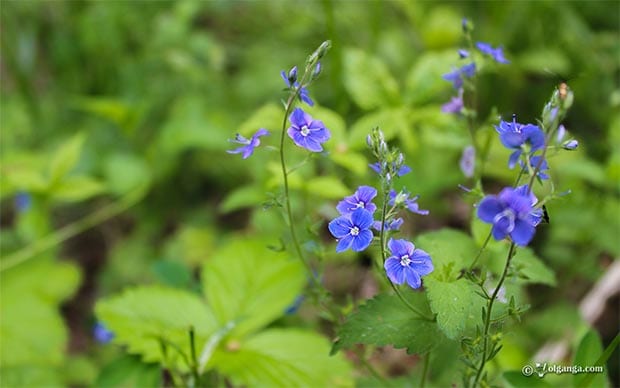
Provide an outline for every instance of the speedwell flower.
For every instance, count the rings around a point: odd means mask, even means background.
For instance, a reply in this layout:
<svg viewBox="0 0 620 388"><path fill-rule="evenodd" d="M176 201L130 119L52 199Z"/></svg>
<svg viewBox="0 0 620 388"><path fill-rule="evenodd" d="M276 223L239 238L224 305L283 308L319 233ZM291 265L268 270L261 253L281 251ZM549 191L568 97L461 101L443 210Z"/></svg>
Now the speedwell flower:
<svg viewBox="0 0 620 388"><path fill-rule="evenodd" d="M370 201L377 195L377 191L375 188L368 186L360 186L353 195L346 197L337 205L337 209L341 215L350 214L359 208L363 208L372 213L376 210L376 205Z"/></svg>
<svg viewBox="0 0 620 388"><path fill-rule="evenodd" d="M509 236L515 244L522 246L526 246L532 239L535 233L535 228L540 222L542 215L542 210L532 208L536 204L537 200L533 193L528 193L527 184L516 188L509 187L505 188L497 195L488 195L482 200L478 206L477 215L484 222L493 224L492 230L492 234L495 240L501 240Z"/></svg>
<svg viewBox="0 0 620 388"><path fill-rule="evenodd" d="M533 171L540 162L540 165L536 176L542 180L546 180L549 179L548 173L547 175L545 171L549 169L547 161L543 159L541 163L541 156L537 155L530 158L530 165ZM528 170L524 162L520 161L519 163L523 170Z"/></svg>
<svg viewBox="0 0 620 388"><path fill-rule="evenodd" d="M394 231L399 230L400 227L404 222L403 218L399 218L389 221L390 220L386 221L384 230L389 231ZM382 224L381 221L374 221L372 227L374 229L380 232Z"/></svg>
<svg viewBox="0 0 620 388"><path fill-rule="evenodd" d="M524 125L516 122L516 119L513 115L513 121L509 122L501 120L499 126L495 126L495 127L500 136L500 140L505 147L515 150L509 157L509 167L512 169L523 152L522 145L529 145L529 151L532 153L543 148L545 144L545 136L541 129L537 126L532 124L526 124Z"/></svg>
<svg viewBox="0 0 620 388"><path fill-rule="evenodd" d="M402 176L412 171L412 169L408 166L403 164L398 170L395 174L399 177ZM378 174L381 174L382 167L380 163L377 162L369 165L370 168ZM395 168L395 163L392 163L392 167Z"/></svg>
<svg viewBox="0 0 620 388"><path fill-rule="evenodd" d="M392 255L385 261L384 266L388 278L395 284L403 284L405 281L411 287L415 289L421 287L421 277L430 274L434 269L430 255L425 251L415 248L414 244L408 241L401 239L397 240L389 239L388 246Z"/></svg>
<svg viewBox="0 0 620 388"><path fill-rule="evenodd" d="M252 135L251 139L247 139L240 134L236 134L235 139L229 139L229 141L234 143L243 144L243 146L232 150L227 150L227 152L231 154L235 154L243 152L243 159L245 159L252 155L254 151L254 149L260 145L260 141L259 137L270 134L267 130L261 128L253 135Z"/></svg>
<svg viewBox="0 0 620 388"><path fill-rule="evenodd" d="M322 121L313 119L310 115L299 108L296 108L289 117L291 124L287 131L289 137L293 140L295 144L308 150L314 152L320 152L324 149L321 144L329 140L331 135L329 131L325 126Z"/></svg>
<svg viewBox="0 0 620 388"><path fill-rule="evenodd" d="M475 170L475 148L470 145L465 147L462 154L459 164L460 168L463 173L467 178L471 178L474 174Z"/></svg>
<svg viewBox="0 0 620 388"><path fill-rule="evenodd" d="M419 209L419 205L417 202L418 196L414 196L413 198L409 198L409 193L402 191L397 194L395 190L390 190L389 195L390 198L389 203L390 206L402 206L411 212L422 215L428 215L430 211Z"/></svg>
<svg viewBox="0 0 620 388"><path fill-rule="evenodd" d="M503 51L503 47L499 46L498 48L493 48L490 44L483 42L477 42L476 47L483 53L491 56L496 62L506 64L510 63L504 56Z"/></svg>
<svg viewBox="0 0 620 388"><path fill-rule="evenodd" d="M308 90L304 87L300 87L299 83L296 81L297 77L297 67L295 66L289 71L288 75L283 71L281 71L281 76L284 80L288 88L293 89L299 89L299 99L311 106L315 105L311 98L310 99Z"/></svg>
<svg viewBox="0 0 620 388"><path fill-rule="evenodd" d="M362 208L358 208L352 214L339 217L331 221L328 226L329 230L333 236L339 240L336 248L336 252L341 252L350 248L354 251L362 251L368 247L372 241L373 233L369 230L373 223L373 218L370 212Z"/></svg>
<svg viewBox="0 0 620 388"><path fill-rule="evenodd" d="M463 97L463 88L459 88L458 96L452 97L450 101L442 105L441 110L444 113L449 113L460 114L464 106Z"/></svg>
<svg viewBox="0 0 620 388"><path fill-rule="evenodd" d="M458 69L454 68L452 72L444 74L442 77L443 79L453 83L453 87L458 90L463 86L463 76L469 78L473 77L476 70L475 63L472 63L465 65Z"/></svg>

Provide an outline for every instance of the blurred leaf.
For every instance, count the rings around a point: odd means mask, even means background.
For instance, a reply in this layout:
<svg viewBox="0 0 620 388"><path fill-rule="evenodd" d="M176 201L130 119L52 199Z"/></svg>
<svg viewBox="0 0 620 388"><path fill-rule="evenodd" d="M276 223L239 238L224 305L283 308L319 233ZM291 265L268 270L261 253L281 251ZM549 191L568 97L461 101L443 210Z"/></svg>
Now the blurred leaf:
<svg viewBox="0 0 620 388"><path fill-rule="evenodd" d="M186 225L179 229L173 238L169 240L166 249L166 257L173 259L181 259L190 266L195 266L203 263L209 258L213 251L217 235L215 231L208 227Z"/></svg>
<svg viewBox="0 0 620 388"><path fill-rule="evenodd" d="M524 71L546 75L552 74L556 76L570 74L571 70L571 63L564 52L558 49L552 48L541 48L539 49L532 49L520 54L517 60L518 64Z"/></svg>
<svg viewBox="0 0 620 388"><path fill-rule="evenodd" d="M134 354L139 354L145 362L161 362L163 359L160 340L164 339L168 342L176 345L187 357L190 353L189 336L188 331L190 327L195 327L196 339L197 343L204 343L218 328L215 317L210 309L195 295L184 291L157 286L143 286L126 289L118 295L101 299L97 303L95 309L97 316L115 336L113 342L127 346L127 352ZM169 346L167 352L174 365L181 370L188 370L185 361L177 351Z"/></svg>
<svg viewBox="0 0 620 388"><path fill-rule="evenodd" d="M265 190L255 185L249 185L245 186L242 186L229 193L222 201L219 207L220 212L227 213L244 208L257 206L266 200Z"/></svg>
<svg viewBox="0 0 620 388"><path fill-rule="evenodd" d="M192 279L192 274L189 268L182 263L177 261L167 260L157 260L151 267L156 276L163 285L183 289L188 287Z"/></svg>
<svg viewBox="0 0 620 388"><path fill-rule="evenodd" d="M254 336L240 343L228 343L225 349L218 350L213 356L212 363L219 371L231 379L234 386L262 387L290 387L298 386L321 387L353 387L351 368L342 355L329 357L329 345L326 339L315 333L289 329L269 329Z"/></svg>
<svg viewBox="0 0 620 388"><path fill-rule="evenodd" d="M141 362L138 357L129 355L124 355L103 366L94 384L97 387L150 387L161 386L161 371L158 365L154 364L148 364Z"/></svg>
<svg viewBox="0 0 620 388"><path fill-rule="evenodd" d="M348 144L351 149L356 150L361 150L367 148L366 138L373 128L378 126L383 131L386 141L390 140L398 134L403 133L410 130L408 119L408 110L404 108L394 108L392 109L382 109L378 111L367 114L358 119L350 128Z"/></svg>
<svg viewBox="0 0 620 388"><path fill-rule="evenodd" d="M112 192L118 195L123 195L140 186L149 184L152 178L149 166L139 157L134 155L118 153L110 156L105 160L104 171L107 183L107 188Z"/></svg>
<svg viewBox="0 0 620 388"><path fill-rule="evenodd" d="M462 17L454 8L443 5L433 7L424 15L422 27L420 31L425 46L431 49L444 47L455 46L458 42L462 35L461 21Z"/></svg>
<svg viewBox="0 0 620 388"><path fill-rule="evenodd" d="M344 49L344 85L351 97L357 105L366 110L370 110L376 108L397 105L400 99L398 85L390 73L386 65L378 58L371 55L359 49L351 48Z"/></svg>
<svg viewBox="0 0 620 388"><path fill-rule="evenodd" d="M300 293L306 280L301 264L296 260L290 259L284 254L271 251L266 248L267 242L257 239L238 238L232 241L215 252L210 260L202 268L202 279L204 294L220 324L225 325L232 321L238 322L230 334L235 338L240 338L261 328L283 314L286 307L290 305Z"/></svg>
<svg viewBox="0 0 620 388"><path fill-rule="evenodd" d="M340 199L350 194L349 189L343 184L341 180L332 176L321 176L312 178L305 183L305 188L310 194L329 199Z"/></svg>
<svg viewBox="0 0 620 388"><path fill-rule="evenodd" d="M443 266L448 266L453 264L456 271L469 266L475 257L478 251L474 242L470 236L459 230L445 228L437 231L433 231L422 234L417 237L416 247L429 253L433 261L436 270Z"/></svg>
<svg viewBox="0 0 620 388"><path fill-rule="evenodd" d="M80 175L82 176L69 176L62 180L59 185L55 186L52 191L52 198L56 200L72 202L77 202L85 200L102 193L104 190L104 186L100 181L88 176Z"/></svg>
<svg viewBox="0 0 620 388"><path fill-rule="evenodd" d="M355 174L361 176L365 175L369 171L368 162L366 158L360 153L351 152L347 152L343 153L334 152L330 154L330 158L337 164L349 170Z"/></svg>
<svg viewBox="0 0 620 388"><path fill-rule="evenodd" d="M444 51L438 52L431 51L421 54L416 61L407 75L406 81L405 98L408 103L419 105L426 103L431 102L443 97L448 101L445 97L452 88L451 84L442 78L442 75L451 72L453 66L459 65L458 60L458 54L452 49ZM439 115L443 114L438 109L434 114ZM456 91L453 91L453 95L456 96Z"/></svg>
<svg viewBox="0 0 620 388"><path fill-rule="evenodd" d="M21 366L5 366L3 361L3 365L0 368L0 379L4 387L47 387L51 388L58 387L65 387L62 377L57 368L48 366L28 364Z"/></svg>
<svg viewBox="0 0 620 388"><path fill-rule="evenodd" d="M139 112L133 107L116 99L97 97L80 97L74 101L74 105L79 109L110 121L128 133L134 130L139 118Z"/></svg>
<svg viewBox="0 0 620 388"><path fill-rule="evenodd" d="M553 387L544 380L540 378L535 374L530 376L524 376L522 371L507 371L502 374L503 379L507 382L509 387L518 388L540 388Z"/></svg>
<svg viewBox="0 0 620 388"><path fill-rule="evenodd" d="M600 338L597 332L590 328L581 339L574 354L572 365L583 367L589 367L597 365L597 361L603 352L603 346ZM589 378L588 385L586 386L599 387L609 387L605 364L603 361L603 373L593 373L595 374L594 378ZM573 375L573 387L585 387L584 382L589 374L585 373Z"/></svg>
<svg viewBox="0 0 620 388"><path fill-rule="evenodd" d="M380 294L359 307L357 311L347 316L345 323L339 328L337 340L333 346L332 353L355 346L357 344L364 344L380 346L393 345L396 349L405 348L409 354L418 353L425 353L438 344L444 338L436 323L421 319L407 307L396 294ZM424 294L417 292L406 292L405 296L411 304L430 317L431 313Z"/></svg>
<svg viewBox="0 0 620 388"><path fill-rule="evenodd" d="M77 133L72 137L61 145L53 154L49 169L49 181L52 186L56 184L77 164L85 139L84 133Z"/></svg>
<svg viewBox="0 0 620 388"><path fill-rule="evenodd" d="M528 278L524 282L533 283L545 284L550 286L554 286L557 284L554 272L543 263L534 253L530 248L519 248L512 260L511 266L519 273L526 276Z"/></svg>
<svg viewBox="0 0 620 388"><path fill-rule="evenodd" d="M473 326L480 322L480 313L484 303L484 299L476 293L477 287L472 283L464 279L460 279L454 282L447 282L438 280L431 276L424 277L424 283L432 311L437 315L437 325L449 339L457 339L464 334L466 328Z"/></svg>
<svg viewBox="0 0 620 388"><path fill-rule="evenodd" d="M259 128L264 128L270 131L273 138L275 131L280 131L282 123L284 111L283 107L273 103L269 103L262 106L251 114L239 127L237 131L231 131L230 139L234 137L234 132L237 132L246 137L248 137L255 133ZM271 139L272 143L277 140ZM262 143L264 138L260 139Z"/></svg>

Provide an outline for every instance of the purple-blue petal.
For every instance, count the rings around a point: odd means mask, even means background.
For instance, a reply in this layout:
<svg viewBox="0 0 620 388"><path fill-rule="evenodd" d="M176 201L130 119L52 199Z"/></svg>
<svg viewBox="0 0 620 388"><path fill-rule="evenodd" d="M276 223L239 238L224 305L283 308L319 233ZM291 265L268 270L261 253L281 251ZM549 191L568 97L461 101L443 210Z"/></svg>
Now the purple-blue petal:
<svg viewBox="0 0 620 388"><path fill-rule="evenodd" d="M360 233L356 236L354 236L352 246L352 250L357 252L362 251L368 247L372 243L373 236L372 232L368 229L360 230Z"/></svg>
<svg viewBox="0 0 620 388"><path fill-rule="evenodd" d="M409 267L404 267L403 271L405 275L406 281L409 286L415 289L419 288L421 285L421 280L420 276L413 268Z"/></svg>
<svg viewBox="0 0 620 388"><path fill-rule="evenodd" d="M354 240L354 237L349 234L349 235L346 236L340 239L338 243L336 248L336 252L339 253L350 248Z"/></svg>
<svg viewBox="0 0 620 388"><path fill-rule="evenodd" d="M514 151L509 157L508 165L510 169L514 168L522 153L521 149Z"/></svg>
<svg viewBox="0 0 620 388"><path fill-rule="evenodd" d="M328 228L332 235L337 238L341 238L345 236L350 234L351 226L352 228L351 222L348 218L344 217L338 217L330 222L328 225Z"/></svg>
<svg viewBox="0 0 620 388"><path fill-rule="evenodd" d="M296 108L291 114L289 118L290 122L295 126L299 128L300 128L307 124L306 120L305 119L306 113L300 108Z"/></svg>
<svg viewBox="0 0 620 388"><path fill-rule="evenodd" d="M373 217L371 213L363 208L356 209L351 215L351 222L356 226L361 229L369 229L373 222Z"/></svg>
<svg viewBox="0 0 620 388"><path fill-rule="evenodd" d="M410 264L420 276L423 276L431 273L434 269L430 255L426 252L420 249L416 249L413 253L410 258L412 261Z"/></svg>
<svg viewBox="0 0 620 388"><path fill-rule="evenodd" d="M392 283L397 284L402 284L405 280L404 272L403 267L400 262L400 259L395 257L391 257L386 260L384 264L384 268L388 277Z"/></svg>
<svg viewBox="0 0 620 388"><path fill-rule="evenodd" d="M504 207L501 203L496 196L491 195L485 197L478 206L477 212L478 218L485 222L490 223L494 221L495 216L503 211Z"/></svg>
<svg viewBox="0 0 620 388"><path fill-rule="evenodd" d="M511 238L517 245L522 246L527 246L532 239L535 233L535 227L528 222L524 220L517 219L513 230L510 234Z"/></svg>
<svg viewBox="0 0 620 388"><path fill-rule="evenodd" d="M403 239L390 239L388 242L388 247L392 255L399 257L406 255L411 255L414 251L415 247L413 243Z"/></svg>

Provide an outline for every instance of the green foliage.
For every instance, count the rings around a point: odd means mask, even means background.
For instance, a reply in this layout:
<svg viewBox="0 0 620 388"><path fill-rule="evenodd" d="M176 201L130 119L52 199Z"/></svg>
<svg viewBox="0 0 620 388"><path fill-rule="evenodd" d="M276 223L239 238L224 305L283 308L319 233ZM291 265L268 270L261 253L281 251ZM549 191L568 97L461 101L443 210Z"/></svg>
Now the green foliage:
<svg viewBox="0 0 620 388"><path fill-rule="evenodd" d="M437 279L437 277L429 276L425 279L425 284L431 309L437 316L437 325L448 338L452 339L456 339L465 333L465 330L472 327L479 322L481 311L485 301L477 292L476 286L472 283L463 279L455 281L449 282Z"/></svg>
<svg viewBox="0 0 620 388"><path fill-rule="evenodd" d="M603 346L600 338L597 332L591 329L584 334L584 335L579 342L573 357L573 365L584 367L600 366L604 365L606 360L599 360L599 359L603 353ZM573 387L585 387L589 386L596 387L604 387L609 386L608 381L607 374L603 366L603 372L594 374L593 377L588 374L575 374L573 377Z"/></svg>
<svg viewBox="0 0 620 388"><path fill-rule="evenodd" d="M337 340L334 344L332 352L352 347L357 344L366 344L379 346L392 345L396 348L406 348L408 353L426 353L445 339L435 322L423 319L414 313L394 294L380 294L359 307L357 311L347 317L346 321L339 330ZM431 316L426 297L422 293L406 292L407 301L427 315Z"/></svg>
<svg viewBox="0 0 620 388"><path fill-rule="evenodd" d="M152 387L161 385L161 372L159 367L154 364L147 364L141 361L138 357L129 355L124 355L103 366L94 384L99 387L125 387L129 386L140 387Z"/></svg>
<svg viewBox="0 0 620 388"><path fill-rule="evenodd" d="M457 271L470 265L478 251L474 242L471 237L461 231L446 228L441 230L424 233L420 235L416 238L416 246L430 254L433 259L436 273L444 271L442 268L450 268Z"/></svg>

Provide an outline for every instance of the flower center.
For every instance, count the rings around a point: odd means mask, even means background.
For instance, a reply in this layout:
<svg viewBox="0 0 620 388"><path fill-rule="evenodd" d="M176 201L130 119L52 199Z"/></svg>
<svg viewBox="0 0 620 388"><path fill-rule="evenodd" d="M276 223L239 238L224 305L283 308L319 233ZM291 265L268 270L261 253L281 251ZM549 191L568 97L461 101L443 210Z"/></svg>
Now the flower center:
<svg viewBox="0 0 620 388"><path fill-rule="evenodd" d="M355 236L359 235L360 230L357 226L353 226L355 227L351 228L350 234L353 236Z"/></svg>
<svg viewBox="0 0 620 388"><path fill-rule="evenodd" d="M363 201L359 201L356 205L355 209L356 207L356 209L359 208L365 208L365 203Z"/></svg>
<svg viewBox="0 0 620 388"><path fill-rule="evenodd" d="M400 264L403 266L409 266L412 260L410 259L409 255L404 255L400 257Z"/></svg>
<svg viewBox="0 0 620 388"><path fill-rule="evenodd" d="M516 216L513 210L508 208L502 212L497 214L494 218L493 223L499 226L507 233L511 233L515 226L515 220Z"/></svg>
<svg viewBox="0 0 620 388"><path fill-rule="evenodd" d="M307 136L310 132L310 131L307 125L304 125L302 126L300 131L303 136Z"/></svg>

